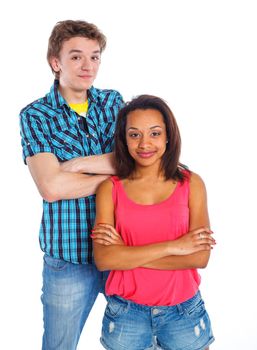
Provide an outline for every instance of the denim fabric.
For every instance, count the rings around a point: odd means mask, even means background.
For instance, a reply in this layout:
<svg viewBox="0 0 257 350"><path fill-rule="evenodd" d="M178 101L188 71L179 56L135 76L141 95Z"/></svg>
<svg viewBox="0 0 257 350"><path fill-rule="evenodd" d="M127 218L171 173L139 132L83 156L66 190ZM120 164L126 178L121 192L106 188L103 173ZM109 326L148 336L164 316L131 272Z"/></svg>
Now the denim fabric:
<svg viewBox="0 0 257 350"><path fill-rule="evenodd" d="M194 297L183 303L173 306L160 306L154 307L146 306L134 303L116 296L107 297L108 302L103 320L101 342L105 349L112 350L148 350L152 349L175 350L205 350L214 340L209 317L199 291Z"/></svg>
<svg viewBox="0 0 257 350"><path fill-rule="evenodd" d="M43 278L43 293L41 298L43 305L44 319L43 350L75 350L77 346L82 329L99 292L103 292L106 275L98 271L94 265L88 264L84 265L71 263L45 255L44 257Z"/></svg>

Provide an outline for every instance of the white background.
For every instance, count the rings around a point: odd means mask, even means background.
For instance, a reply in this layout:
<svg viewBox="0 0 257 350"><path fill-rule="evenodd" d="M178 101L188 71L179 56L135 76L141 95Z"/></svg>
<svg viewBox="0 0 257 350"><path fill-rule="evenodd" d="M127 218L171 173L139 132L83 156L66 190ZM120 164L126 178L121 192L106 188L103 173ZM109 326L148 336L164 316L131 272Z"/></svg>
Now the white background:
<svg viewBox="0 0 257 350"><path fill-rule="evenodd" d="M114 88L120 91L126 100L141 93L155 94L165 99L173 110L181 131L183 150L181 160L204 178L208 190L210 218L217 243L207 269L200 272L203 278L201 288L212 322L216 340L211 349L216 350L257 350L256 262L256 132L255 122L256 116L257 52L256 48L257 18L254 0L213 0L159 0L57 1L8 1L1 11L1 63L0 67L1 87L1 256L1 305L0 309L1 327L0 349L41 349L42 313L40 300L42 256L38 242L38 232L41 213L41 199L26 167L22 162L18 120L19 110L35 99L42 96L49 90L53 77L45 59L49 34L57 21L67 19L82 19L96 24L107 36L108 44L102 58L102 64L95 86L101 88ZM78 349L102 349L98 342L104 305L103 297L99 297L84 329Z"/></svg>

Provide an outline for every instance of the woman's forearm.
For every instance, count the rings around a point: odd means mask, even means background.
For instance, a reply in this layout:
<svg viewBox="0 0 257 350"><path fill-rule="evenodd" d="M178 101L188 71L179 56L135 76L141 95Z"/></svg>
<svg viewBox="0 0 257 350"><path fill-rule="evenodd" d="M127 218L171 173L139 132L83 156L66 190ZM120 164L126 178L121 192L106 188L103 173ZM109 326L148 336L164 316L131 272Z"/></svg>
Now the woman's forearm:
<svg viewBox="0 0 257 350"><path fill-rule="evenodd" d="M209 259L210 255L210 251L201 251L203 252L198 252L193 254L180 256L178 255L169 256L156 260L154 260L140 267L142 267L151 269L168 270L180 270L187 269L204 268L207 266Z"/></svg>
<svg viewBox="0 0 257 350"><path fill-rule="evenodd" d="M92 237L94 242L95 260L99 270L122 270L133 269L139 267L144 267L162 269L174 269L203 267L207 264L211 247L215 244L215 240L211 236L211 232L208 227L201 227L191 231L175 240L168 241L140 246L131 246L121 245L120 242L115 243L116 239L121 237L112 225L99 223L93 231ZM193 254L202 252L206 254L193 255ZM181 259L175 259L174 256L179 256Z"/></svg>
<svg viewBox="0 0 257 350"><path fill-rule="evenodd" d="M172 242L164 242L160 243L141 246L136 246L114 245L105 246L101 244L94 242L95 261L97 266L100 271L109 270L127 270L136 268L149 263L153 260L157 260L170 255L172 251Z"/></svg>

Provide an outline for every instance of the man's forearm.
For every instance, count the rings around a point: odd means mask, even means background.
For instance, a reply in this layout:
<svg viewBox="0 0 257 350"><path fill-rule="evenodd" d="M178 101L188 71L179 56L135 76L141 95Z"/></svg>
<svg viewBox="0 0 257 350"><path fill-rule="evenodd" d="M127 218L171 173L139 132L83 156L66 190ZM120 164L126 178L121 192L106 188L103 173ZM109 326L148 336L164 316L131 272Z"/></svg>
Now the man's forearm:
<svg viewBox="0 0 257 350"><path fill-rule="evenodd" d="M52 191L49 196L48 201L53 201L65 199L70 199L86 197L95 194L96 190L100 183L104 181L108 176L104 175L89 175L64 172L63 172L51 181L51 185Z"/></svg>
<svg viewBox="0 0 257 350"><path fill-rule="evenodd" d="M27 157L26 160L35 183L41 195L46 201L51 202L64 199L72 199L86 197L95 193L99 184L106 179L110 175L89 175L65 171L61 168L60 164L55 156L51 153L39 153L31 157Z"/></svg>
<svg viewBox="0 0 257 350"><path fill-rule="evenodd" d="M115 174L115 171L113 161L113 153L106 153L108 154L98 155L93 155L84 157L80 157L74 158L68 161L61 163L61 169L64 171L78 173L96 174L107 175Z"/></svg>

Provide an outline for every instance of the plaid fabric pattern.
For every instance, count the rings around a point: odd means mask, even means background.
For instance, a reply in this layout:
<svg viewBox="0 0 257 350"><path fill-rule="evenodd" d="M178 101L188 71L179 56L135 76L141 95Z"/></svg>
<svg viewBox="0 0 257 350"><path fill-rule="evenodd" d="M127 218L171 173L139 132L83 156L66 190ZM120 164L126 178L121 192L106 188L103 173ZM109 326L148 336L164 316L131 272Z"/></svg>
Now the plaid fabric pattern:
<svg viewBox="0 0 257 350"><path fill-rule="evenodd" d="M89 107L86 122L71 109L58 91L58 82L56 80L49 93L44 97L30 104L21 111L20 118L21 141L24 161L26 164L26 157L42 152L49 152L54 154L60 162L76 157L107 153L112 151L116 116L123 103L123 99L117 91L111 90L101 90L93 87L88 90L88 97ZM39 236L41 249L51 256L75 263L92 263L92 242L89 236L95 220L95 195L90 197L68 200L62 200L50 203L43 200L43 212Z"/></svg>

